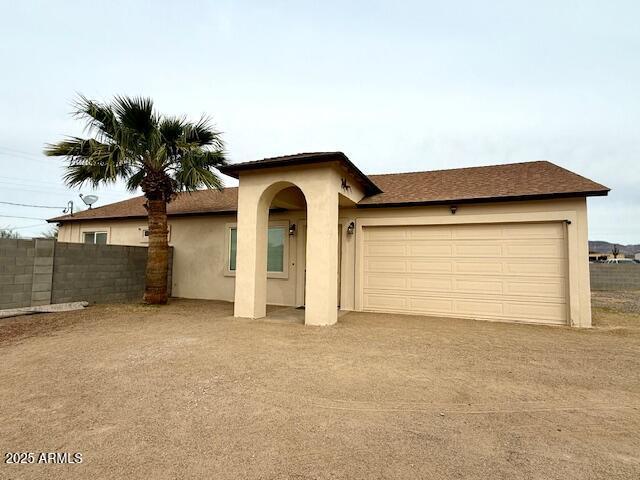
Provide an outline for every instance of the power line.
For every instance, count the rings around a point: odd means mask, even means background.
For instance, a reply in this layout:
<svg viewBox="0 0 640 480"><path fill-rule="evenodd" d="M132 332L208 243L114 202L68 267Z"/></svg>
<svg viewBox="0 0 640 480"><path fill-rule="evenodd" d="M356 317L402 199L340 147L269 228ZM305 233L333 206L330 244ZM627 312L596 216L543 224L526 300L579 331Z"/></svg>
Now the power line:
<svg viewBox="0 0 640 480"><path fill-rule="evenodd" d="M2 215L0 215L1 218L9 218L24 219L39 220L46 221L46 219L37 217L16 216Z"/></svg>
<svg viewBox="0 0 640 480"><path fill-rule="evenodd" d="M15 190L23 192L44 193L51 195L66 196L77 194L80 191L72 190L65 190L52 188L44 190L39 188L35 185L22 185L14 183L0 181L0 184L8 186L2 186L2 189L6 189ZM121 198L121 195L118 194L116 190L108 190L104 192L98 191L96 194L101 197ZM128 195L133 195L129 193Z"/></svg>
<svg viewBox="0 0 640 480"><path fill-rule="evenodd" d="M27 207L39 208L58 209L64 209L65 207L52 206L36 205L28 204L16 203L10 202L0 201L0 204L4 204L16 206Z"/></svg>
<svg viewBox="0 0 640 480"><path fill-rule="evenodd" d="M56 165L53 161L47 161L30 157L25 155L11 152L6 152L0 151L0 155L11 157L16 157L25 160L40 163L49 165L53 166L57 166Z"/></svg>
<svg viewBox="0 0 640 480"><path fill-rule="evenodd" d="M25 187L37 188L46 185L53 185L59 188L55 188L45 187L49 190L57 190L61 191L63 189L66 191L79 191L83 189L79 187L67 187L61 182L53 182L44 180L2 176L0 174L0 183L8 185L27 186ZM127 190L111 188L109 185L102 185L101 188L105 189L105 192L112 193L116 193L131 194Z"/></svg>
<svg viewBox="0 0 640 480"><path fill-rule="evenodd" d="M22 154L36 158L38 156L37 155L31 152L24 151L3 146L0 145L0 150L5 150L11 152L19 153Z"/></svg>
<svg viewBox="0 0 640 480"><path fill-rule="evenodd" d="M33 228L44 225L49 225L49 223L47 222L41 222L41 223L30 225L15 227L6 227L6 229L11 230L16 230L29 228Z"/></svg>

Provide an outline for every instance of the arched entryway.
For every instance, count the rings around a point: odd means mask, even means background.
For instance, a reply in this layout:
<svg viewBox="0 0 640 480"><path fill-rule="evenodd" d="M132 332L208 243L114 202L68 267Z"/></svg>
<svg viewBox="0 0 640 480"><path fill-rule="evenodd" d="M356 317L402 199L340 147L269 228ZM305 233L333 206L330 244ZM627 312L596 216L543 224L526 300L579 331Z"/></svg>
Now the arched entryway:
<svg viewBox="0 0 640 480"><path fill-rule="evenodd" d="M331 325L336 323L338 315L338 278L340 257L339 240L339 206L353 206L364 197L365 193L380 193L379 189L340 152L321 152L268 159L258 162L247 162L224 167L221 171L239 179L237 221L237 267L236 271L234 317L261 318L266 316L269 210L275 205L300 191L306 203L306 248L304 285L305 325ZM298 299L287 304L300 304Z"/></svg>
<svg viewBox="0 0 640 480"><path fill-rule="evenodd" d="M305 323L315 325L331 325L337 321L338 253L338 192L334 185L333 171L319 170L312 173L304 171L297 175L293 172L279 173L276 179L266 174L241 177L238 204L238 224L236 288L234 314L239 317L260 318L266 316L268 247L270 209L282 202L300 200L300 193L306 204L305 280L304 285Z"/></svg>

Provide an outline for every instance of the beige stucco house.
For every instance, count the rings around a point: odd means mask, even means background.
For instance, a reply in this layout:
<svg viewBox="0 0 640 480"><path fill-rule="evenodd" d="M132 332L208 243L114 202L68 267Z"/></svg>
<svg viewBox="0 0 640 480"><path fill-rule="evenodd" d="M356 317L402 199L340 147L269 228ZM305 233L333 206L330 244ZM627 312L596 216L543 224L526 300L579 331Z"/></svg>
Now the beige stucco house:
<svg viewBox="0 0 640 480"><path fill-rule="evenodd" d="M610 189L546 161L446 170L365 176L341 151L292 155L230 165L222 172L240 180L237 188L181 194L169 205L170 243L174 248L172 287L173 296L233 301L237 317L259 318L265 316L265 304L305 306L305 323L316 325L335 324L339 310L385 312L589 327L591 323L586 196L606 195ZM146 214L143 197L139 197L51 220L60 223L59 241L137 245L146 243Z"/></svg>

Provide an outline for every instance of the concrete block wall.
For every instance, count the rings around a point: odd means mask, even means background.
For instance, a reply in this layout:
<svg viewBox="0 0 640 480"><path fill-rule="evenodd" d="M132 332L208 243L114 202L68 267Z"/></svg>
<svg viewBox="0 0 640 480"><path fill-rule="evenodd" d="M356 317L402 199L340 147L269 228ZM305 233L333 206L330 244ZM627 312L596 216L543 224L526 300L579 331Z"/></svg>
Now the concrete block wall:
<svg viewBox="0 0 640 480"><path fill-rule="evenodd" d="M87 301L91 303L115 303L141 300L144 290L147 247L136 247L109 245L95 245L57 242L49 239L24 240L0 239L0 309L80 301ZM169 290L171 285L173 250L170 248L169 263Z"/></svg>
<svg viewBox="0 0 640 480"><path fill-rule="evenodd" d="M640 290L640 264L600 264L592 263L590 267L591 290Z"/></svg>
<svg viewBox="0 0 640 480"><path fill-rule="evenodd" d="M33 267L32 294L31 295L31 306L46 305L51 303L51 298L55 244L55 240L51 239L35 239L35 253Z"/></svg>
<svg viewBox="0 0 640 480"><path fill-rule="evenodd" d="M0 239L0 309L13 308L17 308L31 305L35 250L35 241L28 240L6 239Z"/></svg>

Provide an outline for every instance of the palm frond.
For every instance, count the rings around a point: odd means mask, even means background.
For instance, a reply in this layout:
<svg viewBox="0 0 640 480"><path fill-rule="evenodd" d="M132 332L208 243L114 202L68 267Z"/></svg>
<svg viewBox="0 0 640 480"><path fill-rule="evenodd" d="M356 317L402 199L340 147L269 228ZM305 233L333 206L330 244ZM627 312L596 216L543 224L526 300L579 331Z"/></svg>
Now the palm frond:
<svg viewBox="0 0 640 480"><path fill-rule="evenodd" d="M153 110L153 100L147 97L137 97L115 96L112 107L121 125L136 135L149 139L157 132L158 119Z"/></svg>
<svg viewBox="0 0 640 480"><path fill-rule="evenodd" d="M170 144L177 145L182 137L187 124L185 118L175 117L165 117L160 120L159 127L160 133L165 143Z"/></svg>
<svg viewBox="0 0 640 480"><path fill-rule="evenodd" d="M145 172L143 168L139 168L130 175L126 181L126 187L128 191L134 192L140 187L145 176Z"/></svg>
<svg viewBox="0 0 640 480"><path fill-rule="evenodd" d="M81 186L86 183L95 188L102 184L110 184L114 183L119 179L125 179L129 177L131 170L131 166L124 164L113 164L109 162L94 162L92 163L72 163L66 167L66 172L63 179L69 187L74 187Z"/></svg>
<svg viewBox="0 0 640 480"><path fill-rule="evenodd" d="M104 138L102 140L112 140L118 137L120 126L116 116L111 107L91 100L80 94L73 103L75 110L72 114L77 118L81 118L87 122L87 132L96 134Z"/></svg>
<svg viewBox="0 0 640 480"><path fill-rule="evenodd" d="M222 190L223 184L220 178L211 168L220 165L222 152L190 152L180 157L175 167L174 177L180 190L193 191L201 187L212 188Z"/></svg>
<svg viewBox="0 0 640 480"><path fill-rule="evenodd" d="M224 150L224 144L221 137L221 133L215 130L209 117L203 115L198 122L185 125L184 132L184 139L185 143L211 147L217 150Z"/></svg>

